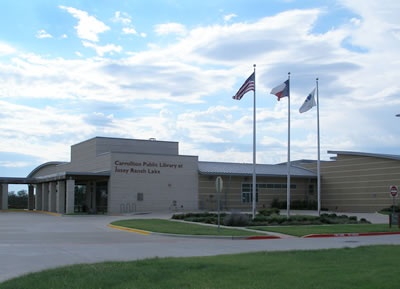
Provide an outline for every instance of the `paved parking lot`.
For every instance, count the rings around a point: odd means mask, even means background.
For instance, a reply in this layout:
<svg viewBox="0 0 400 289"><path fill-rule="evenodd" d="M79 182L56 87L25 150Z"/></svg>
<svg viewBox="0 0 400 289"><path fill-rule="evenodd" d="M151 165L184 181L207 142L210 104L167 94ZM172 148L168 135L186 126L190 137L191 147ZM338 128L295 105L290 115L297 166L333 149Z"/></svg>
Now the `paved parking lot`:
<svg viewBox="0 0 400 289"><path fill-rule="evenodd" d="M54 216L29 212L24 213L8 212L0 212L0 282L27 273L60 266L81 263L90 263L106 261L124 261L155 257L166 257L203 256L256 251L309 250L327 248L333 248L352 247L375 244L400 244L400 235L379 236L371 237L320 238L313 239L288 238L269 240L239 240L174 237L154 234L144 235L112 229L106 226L112 221L127 218L147 218L168 217L168 215L153 214L130 216Z"/></svg>

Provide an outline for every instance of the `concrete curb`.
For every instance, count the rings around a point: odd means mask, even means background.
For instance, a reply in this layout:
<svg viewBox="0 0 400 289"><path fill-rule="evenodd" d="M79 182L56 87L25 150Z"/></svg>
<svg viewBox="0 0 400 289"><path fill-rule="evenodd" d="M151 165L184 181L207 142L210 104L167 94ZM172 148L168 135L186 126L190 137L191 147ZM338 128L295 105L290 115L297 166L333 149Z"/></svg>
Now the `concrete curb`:
<svg viewBox="0 0 400 289"><path fill-rule="evenodd" d="M148 231L143 230L130 228L108 224L107 227L114 229L125 231L136 233L144 235L149 235L153 233Z"/></svg>
<svg viewBox="0 0 400 289"><path fill-rule="evenodd" d="M21 210L17 209L8 209L6 210L0 210L0 212L5 213L32 213L48 215L60 217L64 215L62 214L53 212L38 210L29 210L25 209Z"/></svg>
<svg viewBox="0 0 400 289"><path fill-rule="evenodd" d="M107 227L118 230L124 231L141 234L144 235L152 235L169 236L173 237L192 238L214 239L218 239L241 240L251 240L272 239L279 239L282 237L270 235L240 236L230 236L208 235L188 235L174 234L166 233L152 232L138 229L130 228L108 224Z"/></svg>
<svg viewBox="0 0 400 289"><path fill-rule="evenodd" d="M339 237L351 237L370 236L390 235L399 235L400 233L400 232L371 232L367 233L342 233L322 234L313 234L302 236L302 238L320 238Z"/></svg>

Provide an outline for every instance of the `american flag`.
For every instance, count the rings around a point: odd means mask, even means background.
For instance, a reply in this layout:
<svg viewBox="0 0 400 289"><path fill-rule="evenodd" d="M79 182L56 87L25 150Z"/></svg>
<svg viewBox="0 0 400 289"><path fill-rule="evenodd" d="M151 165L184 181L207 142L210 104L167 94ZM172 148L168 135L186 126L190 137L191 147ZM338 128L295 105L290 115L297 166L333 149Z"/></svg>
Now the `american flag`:
<svg viewBox="0 0 400 289"><path fill-rule="evenodd" d="M255 73L253 72L250 76L243 84L238 91L232 98L238 100L240 100L244 95L245 94L250 91L254 91L255 89Z"/></svg>

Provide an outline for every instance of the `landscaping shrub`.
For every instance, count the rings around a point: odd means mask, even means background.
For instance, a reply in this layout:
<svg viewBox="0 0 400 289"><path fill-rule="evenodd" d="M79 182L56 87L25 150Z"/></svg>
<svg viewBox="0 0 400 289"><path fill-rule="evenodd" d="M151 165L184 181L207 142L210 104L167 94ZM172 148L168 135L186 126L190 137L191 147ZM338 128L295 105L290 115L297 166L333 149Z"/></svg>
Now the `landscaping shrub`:
<svg viewBox="0 0 400 289"><path fill-rule="evenodd" d="M258 223L262 222L266 222L268 220L268 216L261 214L257 214L253 220L251 221L254 222L258 222Z"/></svg>
<svg viewBox="0 0 400 289"><path fill-rule="evenodd" d="M301 215L293 215L289 217L279 215L279 210L275 209L265 209L267 210L262 210L252 219L250 215L237 212L234 212L230 214L222 213L220 214L220 218L221 223L227 226L260 226L283 225L308 225L331 224L365 224L370 222L363 218L359 222L356 216L338 215L334 213L329 214L325 213L319 216ZM218 215L215 213L188 213L184 214L180 213L181 214L175 214L171 217L174 219L212 224L217 224L218 220L217 221Z"/></svg>
<svg viewBox="0 0 400 289"><path fill-rule="evenodd" d="M249 224L250 218L247 214L236 213L232 213L225 216L225 217L223 220L224 225L227 226L235 226L239 227L246 226Z"/></svg>
<svg viewBox="0 0 400 289"><path fill-rule="evenodd" d="M385 208L379 211L382 213L389 214L393 213L393 208L395 213L399 213L400 211L400 207L396 205L397 206L393 206L393 205L387 208Z"/></svg>
<svg viewBox="0 0 400 289"><path fill-rule="evenodd" d="M171 219L183 220L193 222L198 222L212 224L217 224L218 220L216 219L218 218L217 214L205 212L206 213L188 213L184 214L178 213L180 214L174 214ZM223 213L219 215L222 218L227 214Z"/></svg>
<svg viewBox="0 0 400 289"><path fill-rule="evenodd" d="M318 201L310 200L295 200L291 202L291 208L295 210L316 210L318 205L317 202Z"/></svg>
<svg viewBox="0 0 400 289"><path fill-rule="evenodd" d="M269 219L268 220L268 225L279 225L284 223L287 219L287 217L285 216L275 215L271 215Z"/></svg>
<svg viewBox="0 0 400 289"><path fill-rule="evenodd" d="M261 211L258 212L259 215L268 216L272 215L273 214L279 215L280 213L280 209L275 207L272 208L259 210Z"/></svg>
<svg viewBox="0 0 400 289"><path fill-rule="evenodd" d="M290 216L290 218L286 220L286 224L289 225L309 225L313 224L314 225L318 224L322 224L322 223L319 216L298 215L297 215L292 215L294 216Z"/></svg>
<svg viewBox="0 0 400 289"><path fill-rule="evenodd" d="M280 201L278 198L274 198L271 203L271 208L286 209L287 205L286 206L287 202L285 201Z"/></svg>
<svg viewBox="0 0 400 289"><path fill-rule="evenodd" d="M316 210L318 206L318 205L317 201L313 200L292 200L290 204L291 209L298 210ZM274 198L271 203L271 208L286 209L287 207L287 202L285 201L280 201L279 199L275 198Z"/></svg>

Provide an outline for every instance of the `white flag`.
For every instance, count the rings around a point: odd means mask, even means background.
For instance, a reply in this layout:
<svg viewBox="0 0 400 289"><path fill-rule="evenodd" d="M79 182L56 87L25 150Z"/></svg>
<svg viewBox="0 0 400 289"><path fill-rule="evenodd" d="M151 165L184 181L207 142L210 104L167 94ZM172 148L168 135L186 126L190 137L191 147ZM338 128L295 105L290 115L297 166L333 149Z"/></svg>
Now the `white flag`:
<svg viewBox="0 0 400 289"><path fill-rule="evenodd" d="M301 113L305 112L309 110L313 107L316 106L316 102L314 97L315 91L316 89L314 88L312 92L308 95L303 104L300 108L299 111Z"/></svg>

